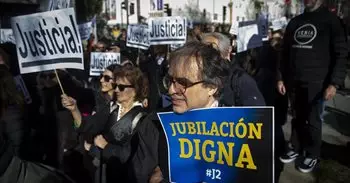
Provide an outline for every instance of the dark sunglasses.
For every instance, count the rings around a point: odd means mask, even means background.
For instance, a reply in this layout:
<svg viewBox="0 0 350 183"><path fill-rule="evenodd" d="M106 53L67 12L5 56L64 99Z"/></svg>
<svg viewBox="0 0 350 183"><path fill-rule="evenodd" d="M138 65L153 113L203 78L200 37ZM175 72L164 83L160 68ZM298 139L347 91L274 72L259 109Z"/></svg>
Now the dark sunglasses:
<svg viewBox="0 0 350 183"><path fill-rule="evenodd" d="M113 80L113 78L107 75L100 74L102 75L100 75L100 80L103 78L105 82L110 82L108 81Z"/></svg>
<svg viewBox="0 0 350 183"><path fill-rule="evenodd" d="M127 88L134 88L134 86L132 85L128 85L116 84L112 84L112 85L114 89L118 88L118 90L122 92Z"/></svg>
<svg viewBox="0 0 350 183"><path fill-rule="evenodd" d="M163 78L163 82L165 89L167 89L168 90L173 83L174 85L175 90L179 91L183 93L185 93L187 89L194 86L198 84L205 83L205 81L192 82L186 78L176 78L169 75L168 75Z"/></svg>

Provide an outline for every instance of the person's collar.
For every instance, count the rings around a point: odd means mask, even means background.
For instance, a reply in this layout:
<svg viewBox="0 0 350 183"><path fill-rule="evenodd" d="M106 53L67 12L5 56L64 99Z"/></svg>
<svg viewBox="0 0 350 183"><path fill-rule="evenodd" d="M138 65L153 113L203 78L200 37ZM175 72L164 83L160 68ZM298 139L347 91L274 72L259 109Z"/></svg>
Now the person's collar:
<svg viewBox="0 0 350 183"><path fill-rule="evenodd" d="M141 102L137 101L136 101L132 104L131 108L138 106L141 106L142 108L143 104ZM121 107L121 104L119 103L117 103L118 107Z"/></svg>
<svg viewBox="0 0 350 183"><path fill-rule="evenodd" d="M215 100L210 107L211 108L219 107L219 103L218 100Z"/></svg>

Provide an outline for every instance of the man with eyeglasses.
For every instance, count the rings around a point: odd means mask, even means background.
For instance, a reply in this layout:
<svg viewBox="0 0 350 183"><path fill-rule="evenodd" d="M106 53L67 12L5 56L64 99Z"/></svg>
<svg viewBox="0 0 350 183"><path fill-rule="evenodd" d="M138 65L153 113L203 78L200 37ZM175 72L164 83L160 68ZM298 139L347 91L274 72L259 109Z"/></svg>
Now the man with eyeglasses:
<svg viewBox="0 0 350 183"><path fill-rule="evenodd" d="M164 82L172 101L172 105L170 109L164 109L164 111L172 111L181 114L194 109L203 108L219 107L220 105L219 100L220 92L223 86L225 78L229 74L227 62L224 62L219 52L210 45L197 42L191 42L171 54L169 62L169 68L168 75L165 77ZM149 183L169 182L168 159L168 150L166 138L156 113L150 115L141 123L139 136L141 141L147 144L148 149L138 153L142 154L144 170L148 175L152 174Z"/></svg>

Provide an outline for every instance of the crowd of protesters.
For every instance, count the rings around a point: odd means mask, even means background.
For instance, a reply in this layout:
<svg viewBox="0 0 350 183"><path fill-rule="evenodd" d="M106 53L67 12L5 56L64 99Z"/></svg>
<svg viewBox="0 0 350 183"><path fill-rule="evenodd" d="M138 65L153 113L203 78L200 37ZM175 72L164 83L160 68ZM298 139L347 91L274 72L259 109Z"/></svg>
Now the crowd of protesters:
<svg viewBox="0 0 350 183"><path fill-rule="evenodd" d="M148 50L140 51L126 46L126 29L114 28L110 33L115 39L100 38L94 45L94 36L90 37L84 54L85 70L57 70L65 93L60 90L55 73L51 71L21 75L31 97L31 102L24 101L22 93L16 88L14 77L20 75L15 45L8 43L0 45L0 182L8 183L17 182L71 182L84 183L101 182L106 183L119 182L156 183L169 181L167 151L166 139L156 113L160 111L171 111L182 113L194 109L227 106L275 106L275 176L277 181L283 169L283 163L290 163L299 156L304 158L298 167L300 171L306 173L312 171L320 160L321 126L324 101L333 98L337 89L342 88L346 73L346 60L349 54L346 42L346 31L337 17L318 4L307 5L307 12L291 20L286 30L270 30L269 40L264 42L263 46L240 53L236 53L236 36L225 33L228 29L211 27L205 31L200 24L188 30L187 44L171 52L168 45L151 46ZM117 52L121 54L121 65L109 65L99 77L89 77L90 56L91 52ZM306 22L314 24L319 31L311 49L296 48L293 38L295 30ZM291 139L284 139L282 126L286 123L289 105L291 109L293 131ZM236 182L246 181L238 176Z"/></svg>

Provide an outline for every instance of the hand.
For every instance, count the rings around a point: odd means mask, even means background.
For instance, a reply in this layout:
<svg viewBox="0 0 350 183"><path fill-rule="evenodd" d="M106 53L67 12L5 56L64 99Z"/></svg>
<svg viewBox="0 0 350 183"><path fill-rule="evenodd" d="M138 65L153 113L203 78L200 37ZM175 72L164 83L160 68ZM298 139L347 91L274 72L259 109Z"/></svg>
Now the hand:
<svg viewBox="0 0 350 183"><path fill-rule="evenodd" d="M331 85L329 85L324 94L324 96L325 100L329 100L333 98L336 94L337 89L336 88L335 86Z"/></svg>
<svg viewBox="0 0 350 183"><path fill-rule="evenodd" d="M90 151L91 145L92 144L90 144L85 141L84 143L84 147L86 151Z"/></svg>
<svg viewBox="0 0 350 183"><path fill-rule="evenodd" d="M94 144L98 147L102 149L106 148L105 147L108 143L104 138L102 135L97 135L99 136L96 136L94 140Z"/></svg>
<svg viewBox="0 0 350 183"><path fill-rule="evenodd" d="M285 95L286 93L286 89L284 84L283 81L278 81L277 86L278 91L281 95Z"/></svg>
<svg viewBox="0 0 350 183"><path fill-rule="evenodd" d="M160 183L163 179L162 173L158 165L154 170L149 181L149 183Z"/></svg>
<svg viewBox="0 0 350 183"><path fill-rule="evenodd" d="M71 111L73 111L77 110L77 104L76 100L71 97L68 96L64 94L62 95L61 96L61 102L63 107Z"/></svg>

